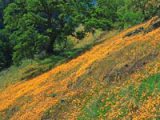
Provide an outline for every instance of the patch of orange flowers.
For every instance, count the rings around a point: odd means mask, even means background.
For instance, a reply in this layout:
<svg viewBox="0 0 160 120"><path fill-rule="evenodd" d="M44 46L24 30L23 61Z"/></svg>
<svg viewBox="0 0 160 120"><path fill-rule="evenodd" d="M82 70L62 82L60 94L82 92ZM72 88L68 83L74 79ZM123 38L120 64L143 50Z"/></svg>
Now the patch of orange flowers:
<svg viewBox="0 0 160 120"><path fill-rule="evenodd" d="M160 37L160 36L157 36L160 31L159 29L152 32L145 36L141 34L142 35L132 36L134 37L123 38L123 37L126 33L144 25L145 24L141 24L123 32L116 36L108 40L107 40L102 44L95 46L94 48L80 56L74 59L67 63L61 65L55 68L50 71L43 74L33 79L18 83L10 86L1 92L0 93L0 111L3 111L15 105L15 106L20 104L20 109L13 115L11 119L14 120L35 120L40 119L45 111L52 106L56 104L63 98L67 97L71 97L79 93L77 91L72 92L74 91L69 90L67 86L71 82L73 83L77 81L77 79L85 73L87 72L87 68L88 68L95 62L101 60L105 57L107 57L108 53L110 53L121 50L122 49L136 41L150 41L150 39L145 39L151 36L154 36L158 38ZM71 73L68 73L68 75L65 79L61 74L69 72L70 71L75 71ZM49 96L52 91L58 95L57 97L49 97ZM31 99L28 101L23 101L23 96L27 96ZM149 106L150 107L149 103L152 99L148 101L147 101L142 110L146 108L145 107ZM120 112L116 110L114 114L118 114ZM56 76L60 74L60 77L56 77Z"/></svg>

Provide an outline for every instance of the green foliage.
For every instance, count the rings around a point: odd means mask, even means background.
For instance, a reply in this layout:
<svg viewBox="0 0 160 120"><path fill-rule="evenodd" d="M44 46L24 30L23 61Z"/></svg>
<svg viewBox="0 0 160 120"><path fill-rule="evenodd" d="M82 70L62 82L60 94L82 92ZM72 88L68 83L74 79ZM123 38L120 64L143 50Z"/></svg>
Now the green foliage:
<svg viewBox="0 0 160 120"><path fill-rule="evenodd" d="M28 80L37 76L51 69L56 66L66 62L71 59L76 57L93 47L93 43L87 44L88 43L84 44L83 43L83 47L75 48L71 50L70 49L61 51L55 51L55 55L44 57L46 58L35 58L34 60L30 59L24 60L20 63L22 64L18 66L13 65L9 68L0 72L0 90L8 86L9 85L21 80Z"/></svg>
<svg viewBox="0 0 160 120"><path fill-rule="evenodd" d="M0 42L0 70L1 70L6 67L9 67L11 64L12 62L11 58L12 60L12 51L11 53L12 49L12 48L8 40L5 36L3 31L0 31L0 39L1 37Z"/></svg>
<svg viewBox="0 0 160 120"><path fill-rule="evenodd" d="M34 58L34 54L39 54L44 51L48 54L52 54L53 53L55 48L54 48L56 43L63 43L65 47L66 42L63 41L67 41L67 36L72 34L82 21L80 21L81 16L79 16L78 11L78 9L84 8L84 3L86 4L90 1L85 2L83 1L79 3L78 1L74 2L75 1L70 1L66 2L61 0L62 1L55 1L49 0L45 1L41 0L14 0L16 1L12 3L8 5L8 6L4 11L4 18L5 28L9 34L9 38L12 42L14 47L12 48L14 49L13 56L13 60L15 63L19 63L22 59L29 58Z"/></svg>
<svg viewBox="0 0 160 120"><path fill-rule="evenodd" d="M135 11L138 11L142 13L143 14L143 18L146 20L156 15L160 15L160 10L159 12L160 5L159 4L159 0L153 0L155 1L151 0L140 0L142 1L136 0L132 0L132 5Z"/></svg>
<svg viewBox="0 0 160 120"><path fill-rule="evenodd" d="M121 112L122 113L118 116L120 120L124 118L124 116L128 115L129 111L132 111L132 109L129 110L126 105L130 100L135 106L139 107L142 105L143 101L147 100L149 96L155 95L159 93L160 91L160 75L159 73L151 76L150 76L142 81L138 86L136 85L130 84L127 88L123 88L116 94L112 93L110 96L106 96L106 93L108 93L108 91L105 91L104 94L96 99L94 97L93 102L90 102L89 100L89 106L87 103L83 109L83 114L78 117L79 120L90 119L96 119L101 118L106 119L106 114L107 112L111 112L114 105L118 102L119 98L124 98L123 103L118 106ZM106 103L111 103L107 106L106 107ZM111 88L113 89L113 85Z"/></svg>
<svg viewBox="0 0 160 120"><path fill-rule="evenodd" d="M159 8L160 6L158 0L153 1L149 0L112 0L72 0L68 1L62 0L16 0L1 0L0 3L0 21L0 28L4 35L6 40L2 36L0 40L4 42L0 44L2 47L0 49L3 49L0 53L1 61L1 68L4 68L6 63L9 64L11 63L11 58L15 64L20 64L23 59L32 59L38 56L46 56L53 55L57 49L65 50L71 48L72 44L68 41L68 36L73 36L79 39L83 39L87 32L92 32L94 36L96 29L106 30L115 29L123 29L134 25L140 23L145 20L150 18L155 15L160 15ZM6 45L2 44L7 41L7 47L9 44L9 53L4 53L4 48L6 50ZM80 31L75 31L80 25L84 27L84 29ZM7 54L12 57L6 59ZM4 61L6 62L4 65Z"/></svg>
<svg viewBox="0 0 160 120"><path fill-rule="evenodd" d="M23 34L21 34L18 36L17 36L16 40L17 44L14 47L15 52L14 52L13 56L13 60L15 63L19 63L20 60L28 58L34 58L34 56L36 53L40 53L42 49L43 50L42 46L45 44L45 39L47 42L47 37L44 36L39 34L39 33L34 30L34 28L29 28L29 29L23 32Z"/></svg>
<svg viewBox="0 0 160 120"><path fill-rule="evenodd" d="M119 23L119 27L126 28L130 27L134 25L142 22L143 21L143 17L142 13L138 11L134 11L134 10L132 6L133 4L131 0L123 0L125 1L120 4L122 5L117 11L118 21L121 21L117 23Z"/></svg>
<svg viewBox="0 0 160 120"><path fill-rule="evenodd" d="M84 114L79 116L78 120L91 119L98 119L100 115L101 116L105 116L105 114L106 114L109 109L110 111L110 106L107 106L103 109L101 108L105 106L106 102L105 94L102 95L94 101L88 106L85 106L84 110L83 108Z"/></svg>
<svg viewBox="0 0 160 120"><path fill-rule="evenodd" d="M85 37L85 32L83 31L80 31L76 32L76 34L77 38L81 40L82 39Z"/></svg>
<svg viewBox="0 0 160 120"><path fill-rule="evenodd" d="M100 22L103 23L108 26L104 27L109 29L115 27L117 28L121 28L121 29L132 26L143 21L143 16L141 12L139 11L135 11L133 6L134 2L133 4L132 0L118 0L114 1L110 0L96 0L99 2L97 3L99 7L98 8L99 13L100 13L98 17L96 18L99 18L99 16L103 16L104 19L106 23L102 22L104 21ZM104 20L103 19L100 18L100 20ZM106 19L107 17L107 21Z"/></svg>
<svg viewBox="0 0 160 120"><path fill-rule="evenodd" d="M7 114L5 115L4 117L2 113L2 115L0 113L0 116L2 116L2 118L4 119L0 119L1 120L7 120L11 118L18 110L19 112L19 106L12 106L12 107L5 110L3 112ZM1 117L0 117L0 118L1 118Z"/></svg>

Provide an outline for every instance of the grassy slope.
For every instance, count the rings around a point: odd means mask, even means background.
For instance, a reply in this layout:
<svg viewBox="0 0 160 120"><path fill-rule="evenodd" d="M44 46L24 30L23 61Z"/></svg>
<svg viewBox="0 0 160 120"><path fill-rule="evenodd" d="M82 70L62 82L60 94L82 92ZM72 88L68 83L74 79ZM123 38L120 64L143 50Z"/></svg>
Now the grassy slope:
<svg viewBox="0 0 160 120"><path fill-rule="evenodd" d="M4 90L0 92L0 103L1 119L8 119L17 120L15 119L25 120L50 119L77 119L81 120L100 119L148 119L159 118L160 112L160 62L160 53L159 55L160 47L160 29L155 30L147 34L140 34L130 37L124 37L125 34L141 26L148 24L149 23L142 24L129 29L110 39L106 39L106 41L96 46L87 52L80 56L45 73L28 81L22 81L8 87Z"/></svg>
<svg viewBox="0 0 160 120"><path fill-rule="evenodd" d="M80 40L78 40L74 38L70 38L73 44L73 48L66 50L63 53L61 50L61 54L54 55L41 60L24 60L22 64L19 66L14 66L14 65L7 69L0 72L0 90L6 88L6 87L19 81L26 80L33 78L45 72L50 70L56 66L57 66L70 60L76 57L86 51L92 48L94 45L95 44L99 43L101 41L98 41L101 33L103 33L99 30L97 30L95 36L95 40L91 33L88 33L88 34L84 39ZM103 40L102 38L106 37L110 37L115 35L116 33L117 35L117 31L112 31L108 33L107 34L106 36L102 35L100 36L102 36L100 40L104 41ZM104 33L106 33L105 31Z"/></svg>

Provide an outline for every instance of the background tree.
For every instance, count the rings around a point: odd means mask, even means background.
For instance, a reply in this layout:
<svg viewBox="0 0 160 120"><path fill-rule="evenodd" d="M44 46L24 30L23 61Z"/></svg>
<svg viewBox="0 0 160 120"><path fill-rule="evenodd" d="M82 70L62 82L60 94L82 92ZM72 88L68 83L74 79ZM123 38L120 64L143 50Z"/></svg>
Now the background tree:
<svg viewBox="0 0 160 120"><path fill-rule="evenodd" d="M5 35L5 32L4 31L0 31L0 70L4 68L9 67L12 63L12 47L8 39Z"/></svg>
<svg viewBox="0 0 160 120"><path fill-rule="evenodd" d="M142 1L136 0L132 0L132 5L134 6L132 6L135 11L138 11L142 13L145 21L146 20L147 20L156 15L159 15L160 17L160 10L159 12L160 6L160 1L158 0L140 0Z"/></svg>
<svg viewBox="0 0 160 120"><path fill-rule="evenodd" d="M141 23L144 19L143 13L141 11L137 10L135 10L133 6L134 4L134 2L130 0L124 0L122 1L123 0L119 1L119 6L116 13L117 13L117 19L118 17L116 27L118 27L124 29L122 28L127 28L139 23Z"/></svg>
<svg viewBox="0 0 160 120"><path fill-rule="evenodd" d="M86 32L91 32L94 34L96 29L108 30L115 29L119 29L121 30L142 22L156 15L160 15L160 4L159 0L97 0L0 0L0 39L1 43L0 47L1 66L5 67L9 65L13 62L16 63L20 63L24 59L34 59L38 55L45 52L45 55L49 56L54 54L56 50L56 46L61 46L60 49L64 49L67 48L67 40L70 35L81 39L85 36ZM76 30L79 26L83 26L84 29L77 31Z"/></svg>
<svg viewBox="0 0 160 120"><path fill-rule="evenodd" d="M13 2L13 0L0 0L0 70L4 68L9 67L12 63L12 51L13 53L12 49L12 45L11 45L7 35L7 33L4 29L5 25L4 27L3 20L3 11L7 5L11 2Z"/></svg>

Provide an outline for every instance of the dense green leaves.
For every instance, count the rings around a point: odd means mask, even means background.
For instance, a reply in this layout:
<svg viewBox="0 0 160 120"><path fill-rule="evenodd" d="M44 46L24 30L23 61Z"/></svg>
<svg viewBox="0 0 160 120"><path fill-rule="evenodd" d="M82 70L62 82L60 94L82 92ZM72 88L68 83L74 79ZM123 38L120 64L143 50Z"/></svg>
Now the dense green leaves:
<svg viewBox="0 0 160 120"><path fill-rule="evenodd" d="M0 70L6 67L9 67L11 65L12 59L12 47L9 41L6 36L4 31L0 31Z"/></svg>
<svg viewBox="0 0 160 120"><path fill-rule="evenodd" d="M142 12L140 11L135 11L133 6L134 4L132 0L125 0L119 4L121 4L121 7L117 9L118 22L117 20L117 22L119 27L126 28L142 22L144 18Z"/></svg>
<svg viewBox="0 0 160 120"><path fill-rule="evenodd" d="M57 44L63 49L67 48L67 39L69 35L82 39L85 35L85 32L90 32L94 33L96 29L108 30L113 29L121 29L126 28L139 23L145 20L150 18L155 15L160 15L160 4L159 0L140 0L103 0L0 0L0 32L2 37L0 37L0 59L1 63L0 64L4 67L12 62L19 64L22 59L32 59L43 54L43 56L54 54ZM79 26L83 26L84 29L77 31L76 30Z"/></svg>
<svg viewBox="0 0 160 120"><path fill-rule="evenodd" d="M53 54L54 52L54 47L55 43L59 43L56 41L61 41L61 40L65 41L67 38L67 36L72 34L82 21L80 20L81 16L78 14L78 10L84 7L84 3L88 4L85 2L79 5L79 1L70 1L58 0L60 1L54 0L45 0L47 1L41 0L14 0L16 1L12 3L8 5L8 6L4 11L4 22L6 26L6 28L10 35L9 38L14 44L13 60L16 62L20 61L21 59L28 58L34 58L35 53L36 54L40 54L43 50L44 51L48 54Z"/></svg>

